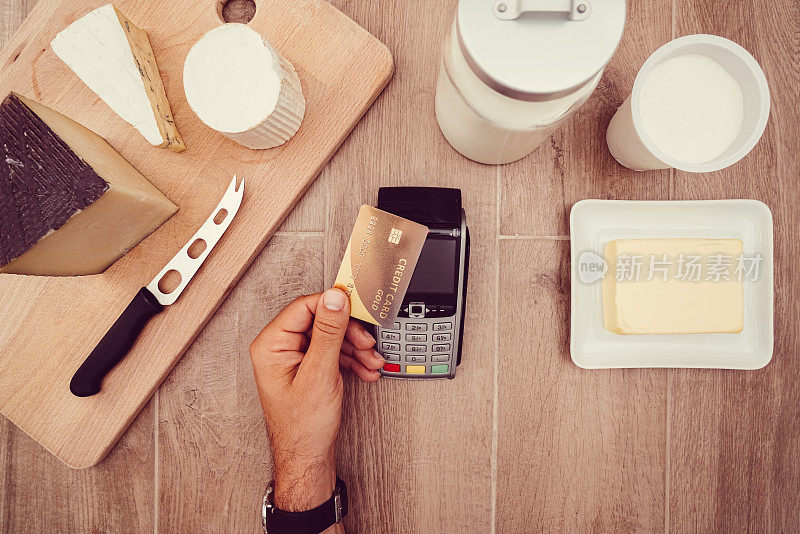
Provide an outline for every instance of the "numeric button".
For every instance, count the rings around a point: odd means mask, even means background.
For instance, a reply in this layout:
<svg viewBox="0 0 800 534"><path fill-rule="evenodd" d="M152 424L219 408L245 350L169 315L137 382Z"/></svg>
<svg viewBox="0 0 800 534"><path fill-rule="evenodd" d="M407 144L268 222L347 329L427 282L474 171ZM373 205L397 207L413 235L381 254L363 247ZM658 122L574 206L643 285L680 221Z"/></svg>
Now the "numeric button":
<svg viewBox="0 0 800 534"><path fill-rule="evenodd" d="M383 342L381 346L382 346L382 350L387 351L400 351L402 346L398 343L391 343Z"/></svg>
<svg viewBox="0 0 800 534"><path fill-rule="evenodd" d="M411 353L422 353L426 352L426 346L424 345L413 345L409 344L404 348L406 348L406 352Z"/></svg>
<svg viewBox="0 0 800 534"><path fill-rule="evenodd" d="M443 352L449 352L451 348L451 346L448 342L448 344L443 344L433 345L432 348L432 352L440 353Z"/></svg>
<svg viewBox="0 0 800 534"><path fill-rule="evenodd" d="M439 342L450 341L451 339L451 334L449 333L438 333L432 335L432 341L435 342Z"/></svg>
<svg viewBox="0 0 800 534"><path fill-rule="evenodd" d="M419 343L420 342L427 342L427 335L425 334L406 334L406 341Z"/></svg>
<svg viewBox="0 0 800 534"><path fill-rule="evenodd" d="M401 334L397 332L386 331L382 331L381 334L381 338L386 340L393 341L400 341L401 339Z"/></svg>
<svg viewBox="0 0 800 534"><path fill-rule="evenodd" d="M421 323L409 323L407 324L406 325L406 330L409 331L413 331L418 332L427 331L427 324Z"/></svg>
<svg viewBox="0 0 800 534"><path fill-rule="evenodd" d="M450 322L445 322L441 323L434 323L432 329L437 332L444 331L452 330L452 323Z"/></svg>

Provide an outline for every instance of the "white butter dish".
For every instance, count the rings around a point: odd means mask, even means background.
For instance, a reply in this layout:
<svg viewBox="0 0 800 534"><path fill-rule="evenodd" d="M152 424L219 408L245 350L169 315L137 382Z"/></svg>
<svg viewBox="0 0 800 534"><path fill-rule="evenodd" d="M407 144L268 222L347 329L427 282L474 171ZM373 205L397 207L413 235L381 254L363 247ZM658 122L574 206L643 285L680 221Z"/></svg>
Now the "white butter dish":
<svg viewBox="0 0 800 534"><path fill-rule="evenodd" d="M764 367L772 359L774 331L773 310L773 226L771 210L764 203L752 200L653 201L582 200L573 206L570 217L571 251L571 356L574 363L583 368L683 367L694 368L756 369ZM617 335L604 327L601 283L604 248L607 243L617 239L656 239L660 238L741 239L743 246L743 255L749 257L760 257L757 276L745 279L743 286L743 331L733 334ZM607 271L604 276L616 276Z"/></svg>

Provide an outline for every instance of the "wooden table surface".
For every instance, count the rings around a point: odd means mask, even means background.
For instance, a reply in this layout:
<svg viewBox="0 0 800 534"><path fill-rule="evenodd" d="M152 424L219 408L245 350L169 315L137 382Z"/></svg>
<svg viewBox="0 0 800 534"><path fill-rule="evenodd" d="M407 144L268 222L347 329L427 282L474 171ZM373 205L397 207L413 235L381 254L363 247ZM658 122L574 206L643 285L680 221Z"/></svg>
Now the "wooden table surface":
<svg viewBox="0 0 800 534"><path fill-rule="evenodd" d="M260 499L271 474L268 446L247 351L250 340L291 298L331 286L359 204L375 202L379 185L442 185L462 188L473 244L464 358L455 381L445 383L385 381L369 386L347 378L344 418L339 447L340 473L350 487L351 511L346 523L351 532L642 532L787 532L800 530L800 185L800 110L800 4L795 0L631 0L624 39L592 99L531 157L503 167L480 166L461 157L446 144L433 117L433 97L442 40L456 2L333 0L335 5L389 45L396 58L396 77L105 461L91 470L71 471L6 420L0 421L0 532L88 531L97 532L259 532ZM771 206L775 223L775 350L773 360L764 370L748 372L679 369L587 371L573 365L569 356L569 258L568 213L573 203L584 198L650 199L755 198ZM667 170L639 174L617 166L605 147L604 132L612 113L630 91L637 69L652 51L672 38L693 33L716 33L740 43L762 64L772 91L772 114L764 137L748 157L725 171L699 175ZM5 42L31 9L36 0L0 0L0 41Z"/></svg>

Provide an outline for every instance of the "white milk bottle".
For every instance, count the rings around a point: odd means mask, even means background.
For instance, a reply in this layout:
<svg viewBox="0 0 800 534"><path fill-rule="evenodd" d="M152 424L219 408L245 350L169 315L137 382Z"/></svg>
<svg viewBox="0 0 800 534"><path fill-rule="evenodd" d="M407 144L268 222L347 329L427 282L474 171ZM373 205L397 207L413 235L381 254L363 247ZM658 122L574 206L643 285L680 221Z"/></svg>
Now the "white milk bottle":
<svg viewBox="0 0 800 534"><path fill-rule="evenodd" d="M626 0L460 0L452 27L445 39L442 64L438 79L435 104L437 120L445 137L456 150L472 160L488 164L501 164L518 160L534 150L550 135L557 125L586 101L598 83L622 36L626 12Z"/></svg>

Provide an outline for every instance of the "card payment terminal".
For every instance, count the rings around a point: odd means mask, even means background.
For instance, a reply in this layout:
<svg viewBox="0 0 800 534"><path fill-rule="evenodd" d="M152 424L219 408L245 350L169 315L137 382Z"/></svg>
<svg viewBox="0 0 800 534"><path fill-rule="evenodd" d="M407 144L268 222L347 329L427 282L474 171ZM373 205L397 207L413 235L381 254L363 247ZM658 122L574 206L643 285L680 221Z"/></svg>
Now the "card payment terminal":
<svg viewBox="0 0 800 534"><path fill-rule="evenodd" d="M461 193L459 189L419 187L391 187L379 189L377 208L427 226L429 233L414 272L397 320L391 329L375 326L377 348L387 362L381 372L384 377L422 379L454 378L461 356L470 243L464 212L461 206Z"/></svg>

